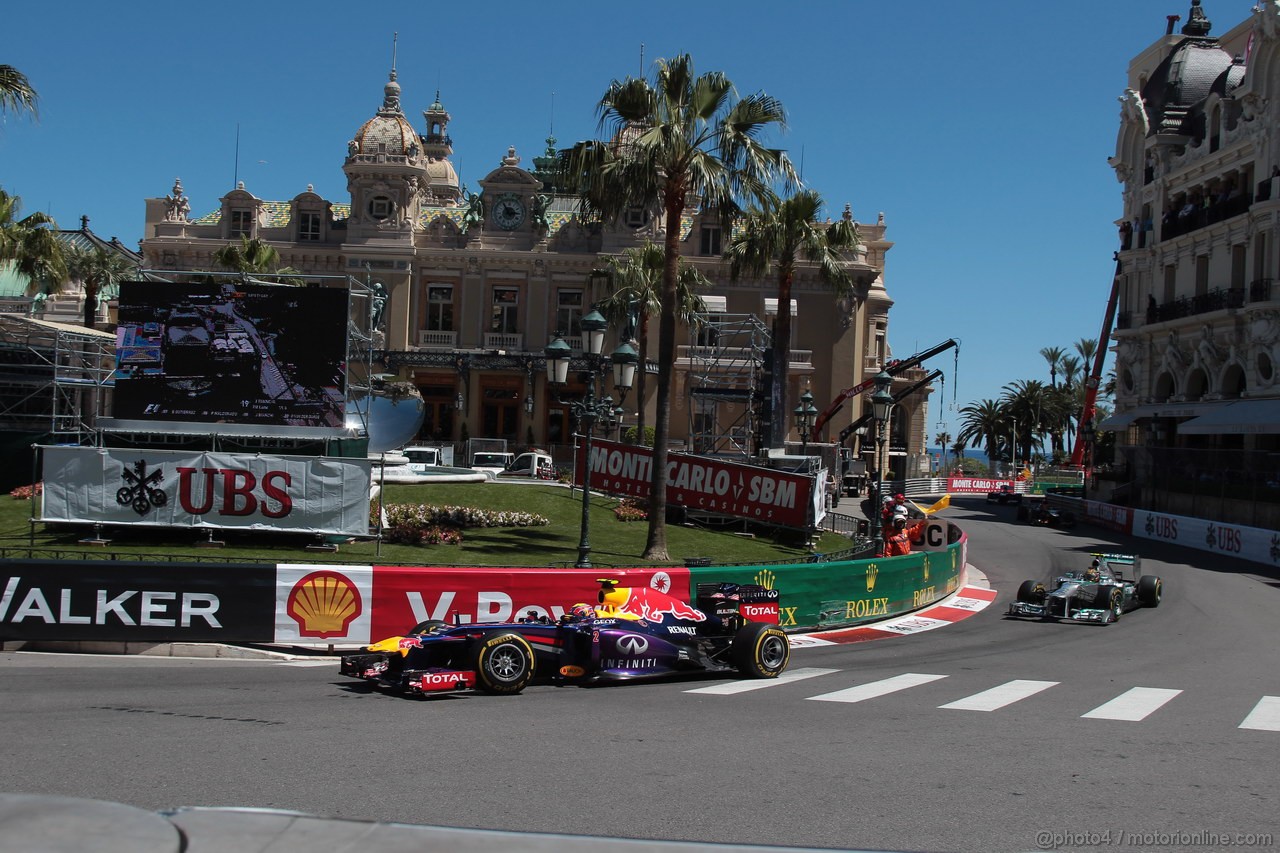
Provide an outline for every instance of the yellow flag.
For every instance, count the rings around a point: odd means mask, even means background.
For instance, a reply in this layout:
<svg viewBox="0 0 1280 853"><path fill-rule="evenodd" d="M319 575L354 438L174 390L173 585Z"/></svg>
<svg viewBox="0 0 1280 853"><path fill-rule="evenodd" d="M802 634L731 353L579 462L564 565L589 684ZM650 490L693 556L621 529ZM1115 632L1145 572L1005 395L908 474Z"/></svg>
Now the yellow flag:
<svg viewBox="0 0 1280 853"><path fill-rule="evenodd" d="M950 502L951 494L946 494L936 502L927 508L923 508L922 511L927 515L931 515L939 511L948 507Z"/></svg>

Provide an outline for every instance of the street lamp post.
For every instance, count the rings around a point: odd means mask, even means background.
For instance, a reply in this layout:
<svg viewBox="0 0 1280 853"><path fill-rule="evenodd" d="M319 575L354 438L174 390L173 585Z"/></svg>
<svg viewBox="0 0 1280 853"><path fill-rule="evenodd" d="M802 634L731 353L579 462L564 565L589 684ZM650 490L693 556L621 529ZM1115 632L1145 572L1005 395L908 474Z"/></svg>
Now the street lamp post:
<svg viewBox="0 0 1280 853"><path fill-rule="evenodd" d="M806 390L802 396L800 402L793 411L796 427L801 436L802 444L802 455L807 455L807 442L814 425L818 412L814 403L814 399L810 391Z"/></svg>
<svg viewBox="0 0 1280 853"><path fill-rule="evenodd" d="M876 431L876 478L872 512L872 516L869 520L875 549L875 557L883 554L884 542L882 526L882 495L884 475L883 468L885 433L894 402L890 389L893 378L883 369L874 379L875 390L871 398L871 402Z"/></svg>
<svg viewBox="0 0 1280 853"><path fill-rule="evenodd" d="M589 535L592 433L597 419L607 431L614 416L614 401L610 395L598 400L596 393L597 378L602 371L603 363L601 356L607 322L598 311L593 310L581 320L588 377L586 392L582 400L566 403L580 426L584 439L584 458L582 480L583 491L579 551L575 568L591 568ZM566 383L572 351L561 335L557 333L552 343L545 348L548 382L561 389ZM613 367L615 389L624 397L632 386L638 355L630 343L621 343L610 356Z"/></svg>

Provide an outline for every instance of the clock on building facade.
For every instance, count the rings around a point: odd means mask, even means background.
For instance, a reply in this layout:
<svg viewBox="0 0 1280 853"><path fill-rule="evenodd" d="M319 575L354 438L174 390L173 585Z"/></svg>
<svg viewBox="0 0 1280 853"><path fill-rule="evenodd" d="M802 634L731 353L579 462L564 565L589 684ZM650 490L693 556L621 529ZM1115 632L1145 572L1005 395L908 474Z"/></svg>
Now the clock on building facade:
<svg viewBox="0 0 1280 853"><path fill-rule="evenodd" d="M514 194L508 193L499 196L493 208L493 220L495 225L504 230L514 230L521 225L525 217L525 207L521 199Z"/></svg>

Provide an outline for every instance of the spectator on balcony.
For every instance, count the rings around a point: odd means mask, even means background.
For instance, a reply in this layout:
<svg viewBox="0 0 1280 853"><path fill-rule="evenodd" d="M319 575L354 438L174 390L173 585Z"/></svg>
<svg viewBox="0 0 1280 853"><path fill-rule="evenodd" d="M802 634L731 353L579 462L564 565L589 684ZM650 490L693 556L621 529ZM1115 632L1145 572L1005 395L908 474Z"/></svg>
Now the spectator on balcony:
<svg viewBox="0 0 1280 853"><path fill-rule="evenodd" d="M1131 248L1132 234L1133 228L1129 221L1126 220L1120 224L1120 242L1122 250L1127 250Z"/></svg>

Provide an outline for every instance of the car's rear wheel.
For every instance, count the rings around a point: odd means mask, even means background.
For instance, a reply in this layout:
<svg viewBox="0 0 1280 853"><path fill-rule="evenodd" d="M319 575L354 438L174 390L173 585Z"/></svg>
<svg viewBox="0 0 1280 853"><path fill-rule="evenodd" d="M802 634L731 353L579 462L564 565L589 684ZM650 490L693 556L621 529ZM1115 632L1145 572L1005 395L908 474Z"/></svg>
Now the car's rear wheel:
<svg viewBox="0 0 1280 853"><path fill-rule="evenodd" d="M525 638L514 632L493 631L485 635L478 641L474 654L474 667L477 678L477 687L484 692L492 694L509 695L520 693L532 680L535 670L536 661L533 650Z"/></svg>
<svg viewBox="0 0 1280 853"><path fill-rule="evenodd" d="M1162 580L1156 576L1141 576L1138 581L1136 593L1139 600L1145 607L1156 607L1160 604L1162 597Z"/></svg>
<svg viewBox="0 0 1280 853"><path fill-rule="evenodd" d="M749 622L737 631L732 642L731 657L735 667L746 676L754 678L775 678L785 669L789 661L790 648L788 636L777 627L766 623Z"/></svg>
<svg viewBox="0 0 1280 853"><path fill-rule="evenodd" d="M1037 581L1031 580L1025 580L1020 585L1018 590L1016 599L1018 602L1039 604L1043 602L1044 596L1044 589Z"/></svg>

